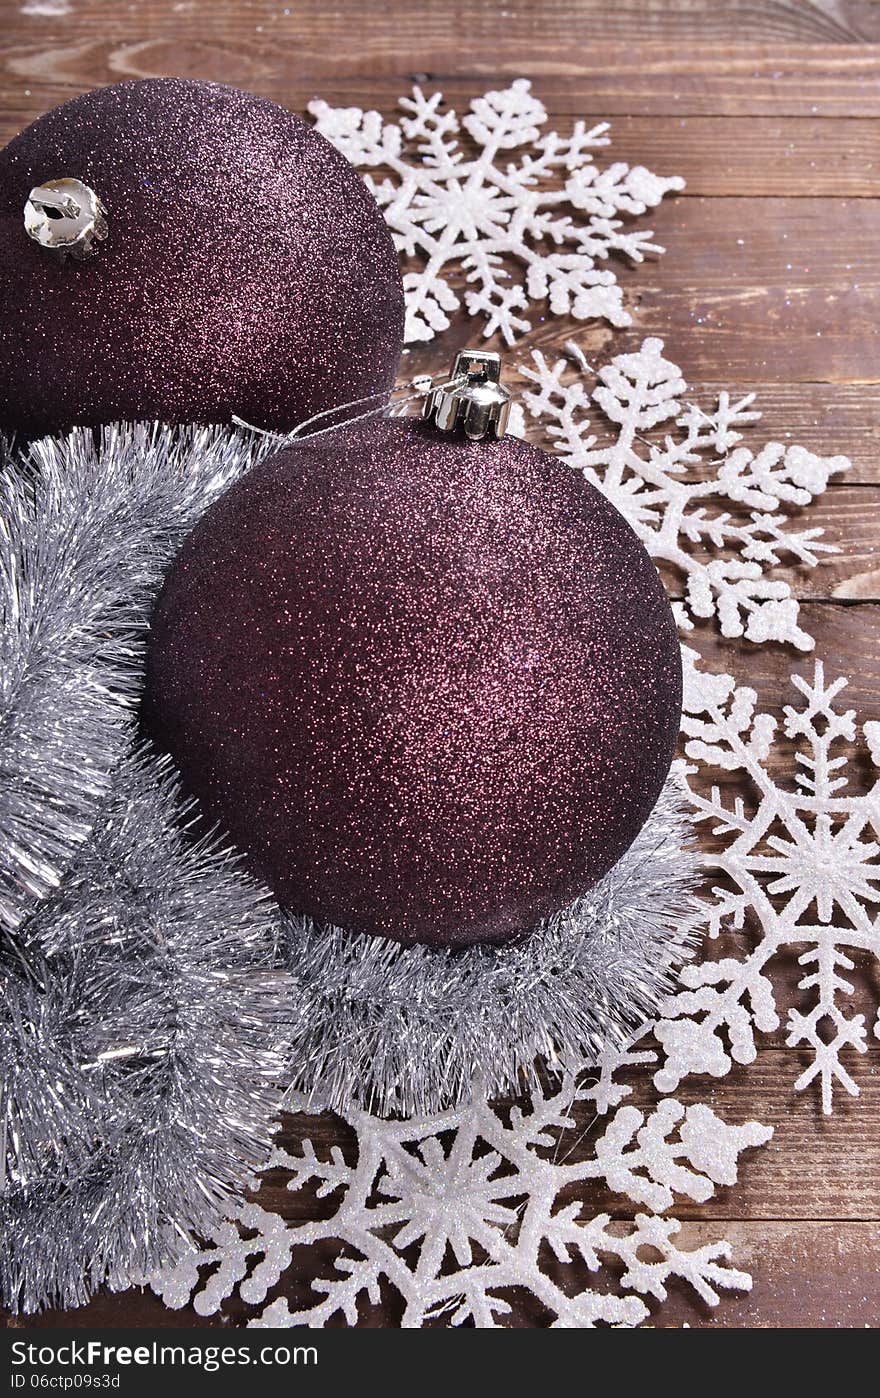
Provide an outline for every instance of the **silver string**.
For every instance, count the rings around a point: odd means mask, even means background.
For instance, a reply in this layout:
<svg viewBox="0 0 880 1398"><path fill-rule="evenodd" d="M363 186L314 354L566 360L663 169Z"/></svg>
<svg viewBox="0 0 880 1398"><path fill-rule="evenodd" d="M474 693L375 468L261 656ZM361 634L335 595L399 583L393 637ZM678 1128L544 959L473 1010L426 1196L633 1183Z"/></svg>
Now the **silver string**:
<svg viewBox="0 0 880 1398"><path fill-rule="evenodd" d="M236 414L231 415L233 424L264 439L274 440L280 445L290 445L299 439L312 425L326 418L345 413L350 409L381 399L380 405L354 417L346 417L317 431L308 433L310 440L372 418L384 415L388 411L388 416L398 416L403 408L416 401L423 400L431 391L458 388L466 382L466 375L458 375L435 384L429 376L424 376L425 388L390 401L387 392L378 392L331 407L309 417L288 432L279 432L255 426ZM410 382L414 385L420 380L414 379Z"/></svg>

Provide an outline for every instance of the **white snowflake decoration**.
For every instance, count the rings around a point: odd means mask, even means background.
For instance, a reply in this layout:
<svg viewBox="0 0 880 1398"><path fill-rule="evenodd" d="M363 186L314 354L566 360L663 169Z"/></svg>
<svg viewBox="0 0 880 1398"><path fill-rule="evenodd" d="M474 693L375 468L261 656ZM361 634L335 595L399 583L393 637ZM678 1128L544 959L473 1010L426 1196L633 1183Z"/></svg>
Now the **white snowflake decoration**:
<svg viewBox="0 0 880 1398"><path fill-rule="evenodd" d="M776 1030L780 1022L770 964L783 953L797 951L806 1006L787 1011L787 1046L805 1048L810 1061L794 1085L799 1091L818 1081L824 1113L831 1113L835 1083L854 1096L859 1091L842 1058L846 1050L866 1051L867 1030L863 1015L848 1012L845 1002L854 989L846 975L854 969L853 954L880 958L880 781L875 776L866 791L854 790L853 746L859 734L853 710L841 710L835 702L848 681L842 677L826 684L823 664L816 663L812 680L790 677L803 702L784 708L783 733L797 744L795 778L783 787L767 770L779 729L775 717L758 711L756 692L725 674L707 674L695 668L695 653L686 649L685 711L682 725L690 760L689 781L695 816L730 841L721 854L706 855L707 865L726 873L731 886L714 888L709 935L714 938L729 928L749 934L750 945L743 954L686 966L679 977L684 989L672 998L655 1030L667 1056L654 1081L661 1091L673 1091L687 1073L727 1074L733 1062L748 1064L756 1057L756 1033ZM731 799L716 785L705 795L704 769L739 774L744 781ZM861 730L875 771L880 762L880 722L867 722ZM880 1014L873 1031L880 1038Z"/></svg>
<svg viewBox="0 0 880 1398"><path fill-rule="evenodd" d="M730 1246L721 1241L682 1251L675 1241L681 1225L665 1215L676 1194L701 1202L713 1197L716 1186L735 1183L740 1152L767 1142L773 1132L755 1122L728 1127L705 1105L686 1107L668 1097L647 1113L620 1102L632 1089L614 1080L618 1068L655 1060L652 1052L627 1052L610 1057L597 1082L578 1088L569 1080L506 1116L477 1095L472 1105L429 1120L385 1121L354 1110L346 1118L357 1134L357 1158L350 1163L337 1145L322 1159L307 1139L296 1156L277 1148L268 1167L290 1171L289 1190L316 1185L318 1198L339 1197L330 1219L291 1225L254 1204L245 1205L212 1241L154 1280L153 1287L172 1308L192 1302L199 1315L212 1315L235 1290L246 1304L259 1307L290 1265L297 1248L333 1239L340 1245L333 1278L312 1281L313 1303L293 1310L284 1297L269 1304L249 1323L258 1327L323 1326L336 1317L356 1325L361 1301L378 1305L382 1284L389 1284L402 1299L406 1329L439 1321L451 1325L499 1326L523 1293L541 1302L556 1327L633 1326L649 1317L643 1296L664 1301L671 1281L687 1282L707 1305L717 1305L720 1290L750 1290L750 1277L728 1266ZM643 1209L631 1222L614 1222L606 1212L583 1218L584 1205L571 1192L598 1180ZM572 1110L577 1102L590 1103L594 1114L612 1113L587 1159L573 1162L567 1140L576 1125ZM578 1263L578 1282L565 1287L543 1270L541 1253L548 1249L560 1264ZM619 1296L591 1286L591 1280L609 1260L619 1275Z"/></svg>
<svg viewBox="0 0 880 1398"><path fill-rule="evenodd" d="M462 301L449 278L463 269L468 286L462 299L469 315L484 317L486 337L498 331L509 344L529 329L528 304L548 300L551 313L580 319L603 318L620 327L630 323L613 270L596 265L618 252L637 262L663 249L650 242L651 234L625 230L620 215L639 215L656 206L667 192L685 187L682 178L659 178L646 169L618 162L599 169L592 152L609 144L606 122L589 129L579 120L568 137L541 132L548 115L524 79L474 100L463 119L443 107L442 93L427 96L417 87L399 104L408 115L398 123L384 122L379 112L310 103L317 128L355 165L389 172L381 181L366 177L390 227L399 251L417 264L403 275L407 302L406 341L427 341L446 328ZM463 127L474 151L462 150L458 138Z"/></svg>
<svg viewBox="0 0 880 1398"><path fill-rule="evenodd" d="M820 458L800 446L769 442L755 454L741 443L740 428L755 423L761 415L753 410L754 393L734 402L723 392L711 414L684 402L687 386L677 366L662 357L663 341L647 338L637 352L617 356L598 372L598 385L591 393L580 378L571 383L571 365L563 358L551 366L539 351L532 355L533 367L521 370L535 388L525 393L526 405L564 461L604 492L630 523L656 561L677 568L685 583L684 602L675 605L680 626L689 631L695 618L717 617L723 636L756 642L783 641L809 651L815 643L799 624L799 605L787 582L766 575L785 556L812 567L831 546L818 542L822 529L794 530L781 508L804 507L827 488L830 477L850 467L847 457ZM671 421L679 430L656 441L644 435Z"/></svg>

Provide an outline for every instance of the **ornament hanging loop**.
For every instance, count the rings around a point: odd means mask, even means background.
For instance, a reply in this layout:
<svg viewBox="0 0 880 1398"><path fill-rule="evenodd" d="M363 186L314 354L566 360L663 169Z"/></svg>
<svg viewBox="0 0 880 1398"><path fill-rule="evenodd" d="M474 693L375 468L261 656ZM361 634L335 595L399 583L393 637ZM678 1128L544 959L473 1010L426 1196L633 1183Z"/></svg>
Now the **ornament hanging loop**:
<svg viewBox="0 0 880 1398"><path fill-rule="evenodd" d="M458 353L447 384L439 386L428 395L423 408L423 417L432 422L442 431L451 432L460 428L469 439L474 441L489 437L500 438L506 433L510 412L511 394L501 383L501 359L499 354L475 350L463 350Z"/></svg>
<svg viewBox="0 0 880 1398"><path fill-rule="evenodd" d="M83 259L97 250L95 245L106 239L108 230L106 211L95 191L77 178L61 178L48 181L32 189L24 209L24 224L27 235L41 246L57 255Z"/></svg>

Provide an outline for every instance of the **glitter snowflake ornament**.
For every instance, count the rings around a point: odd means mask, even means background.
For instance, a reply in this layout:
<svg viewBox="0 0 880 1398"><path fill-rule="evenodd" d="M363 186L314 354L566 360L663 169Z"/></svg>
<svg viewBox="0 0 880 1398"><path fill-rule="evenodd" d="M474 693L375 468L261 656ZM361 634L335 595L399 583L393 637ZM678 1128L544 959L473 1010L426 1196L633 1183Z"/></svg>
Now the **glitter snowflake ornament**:
<svg viewBox="0 0 880 1398"><path fill-rule="evenodd" d="M292 1225L250 1202L207 1243L152 1280L153 1289L174 1309L191 1302L199 1315L214 1314L231 1294L259 1310L249 1324L259 1327L323 1326L337 1319L356 1325L365 1306L379 1304L381 1290L390 1287L400 1299L404 1329L436 1324L497 1328L511 1322L524 1301L540 1305L554 1328L632 1327L649 1317L646 1297L662 1303L671 1284L685 1283L709 1306L717 1304L721 1290L749 1290L749 1276L729 1266L730 1246L721 1240L688 1250L678 1246L679 1222L665 1215L677 1195L704 1203L718 1186L735 1183L740 1153L769 1141L772 1131L754 1122L729 1127L704 1105L686 1107L670 1097L647 1111L620 1104L632 1089L614 1079L619 1068L655 1059L650 1050L610 1055L596 1082L577 1087L570 1078L534 1093L528 1106L505 1109L489 1104L477 1086L471 1105L435 1118L389 1122L355 1110L345 1115L358 1143L353 1161L336 1145L326 1157L306 1138L296 1155L278 1147L268 1166L288 1173L287 1189L310 1188L336 1206L328 1218ZM283 1296L266 1306L267 1293L282 1279L300 1247L333 1242L337 1248L332 1277L312 1281L313 1301L293 1309ZM590 1213L584 1194L599 1181L641 1210L627 1222L615 1222L607 1212ZM583 1118L609 1114L586 1158L579 1158ZM617 1276L616 1294L608 1292L609 1277ZM548 1271L548 1255L559 1264Z"/></svg>
<svg viewBox="0 0 880 1398"><path fill-rule="evenodd" d="M672 567L684 582L684 599L675 605L680 627L691 631L696 620L715 618L724 636L756 642L779 641L810 651L815 643L799 623L799 604L788 583L768 575L783 560L810 567L833 546L820 542L821 528L793 529L785 510L805 507L827 488L830 478L850 467L846 456L819 457L800 446L769 442L755 452L741 443L744 429L759 421L752 393L734 402L723 392L711 412L685 402L687 385L677 366L663 357L663 341L651 337L635 352L616 356L598 372L598 385L590 392L580 377L571 382L571 364L564 358L552 364L538 351L522 372L534 387L525 393L526 406L564 461L604 492L630 523L655 561ZM672 424L676 430L657 438L662 424Z"/></svg>
<svg viewBox="0 0 880 1398"><path fill-rule="evenodd" d="M747 1064L755 1059L757 1035L779 1028L778 991L770 975L771 964L787 952L797 954L803 1003L788 1010L786 1044L806 1051L809 1062L795 1084L798 1091L818 1082L824 1113L831 1113L835 1085L856 1096L859 1090L843 1060L847 1051L866 1053L868 1031L864 1015L850 1012L847 1002L855 989L849 978L858 958L880 958L880 781L875 776L859 791L854 758L859 731L853 710L842 710L837 701L847 682L843 677L827 683L823 665L817 662L812 679L791 676L800 701L785 708L781 732L774 716L758 711L756 692L725 674L706 674L697 668L695 653L687 649L684 730L694 815L727 841L721 853L706 855L706 865L725 874L730 883L713 889L710 937L732 930L745 934L746 950L683 968L681 991L672 997L655 1032L667 1055L654 1081L661 1091L673 1091L690 1072L724 1075L734 1063ZM780 782L769 768L775 745L783 737L797 746L794 779ZM732 799L716 784L706 794L705 771L737 774L743 784ZM880 724L868 722L861 729L874 771L880 763ZM880 1038L880 1014L872 1031Z"/></svg>
<svg viewBox="0 0 880 1398"><path fill-rule="evenodd" d="M383 179L366 178L390 227L399 251L414 264L403 276L407 303L406 340L427 342L446 328L463 301L469 315L483 318L487 337L498 331L509 344L531 328L529 304L548 302L553 315L570 314L580 320L602 318L619 327L630 323L613 270L602 264L615 252L637 262L664 250L650 241L651 234L625 229L622 216L637 216L656 206L667 192L684 188L682 178L659 178L646 169L617 162L600 169L592 152L609 144L607 122L588 128L579 120L568 137L542 130L548 113L523 79L474 100L463 118L444 106L440 92L427 97L418 86L398 104L407 115L399 123L385 122L377 111L331 107L319 99L308 106L319 130L356 166L388 172ZM449 280L462 270L468 288L461 298ZM464 130L467 148L459 140Z"/></svg>

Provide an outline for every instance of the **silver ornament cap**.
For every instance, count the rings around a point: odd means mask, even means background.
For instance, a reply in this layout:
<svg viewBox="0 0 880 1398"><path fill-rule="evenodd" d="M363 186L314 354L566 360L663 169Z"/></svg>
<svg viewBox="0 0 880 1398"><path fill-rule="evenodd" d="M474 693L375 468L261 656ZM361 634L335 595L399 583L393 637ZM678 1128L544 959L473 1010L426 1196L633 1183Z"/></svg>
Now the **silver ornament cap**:
<svg viewBox="0 0 880 1398"><path fill-rule="evenodd" d="M95 245L105 239L108 233L106 211L95 191L79 179L65 177L50 180L32 189L24 209L24 224L27 235L41 246L58 255L82 259L97 251Z"/></svg>
<svg viewBox="0 0 880 1398"><path fill-rule="evenodd" d="M424 403L423 416L445 432L451 432L460 428L469 439L475 441L489 437L500 438L506 433L510 412L511 394L501 383L501 359L500 354L468 349L457 354L449 380L432 391Z"/></svg>

